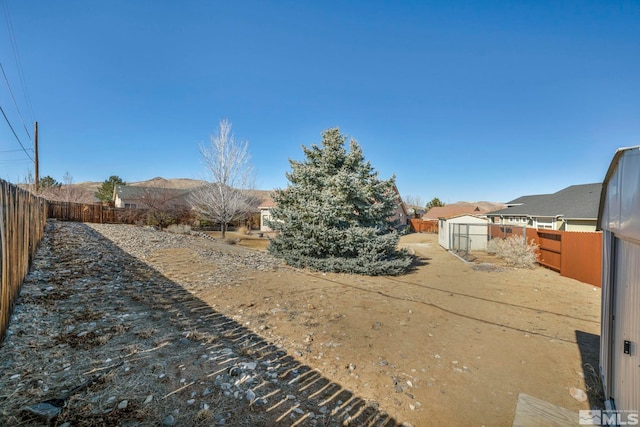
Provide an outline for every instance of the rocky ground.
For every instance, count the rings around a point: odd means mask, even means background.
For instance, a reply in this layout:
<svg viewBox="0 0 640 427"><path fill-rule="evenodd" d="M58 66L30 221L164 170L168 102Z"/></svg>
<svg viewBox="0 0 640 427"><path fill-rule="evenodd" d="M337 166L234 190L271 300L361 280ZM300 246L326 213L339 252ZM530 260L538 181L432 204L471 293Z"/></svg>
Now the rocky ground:
<svg viewBox="0 0 640 427"><path fill-rule="evenodd" d="M415 234L403 236L400 243L415 255L414 269L402 277L374 277L320 273L288 268L263 251L244 247L264 248L265 239L222 240L199 233L180 235L134 226L65 223L49 222L47 232L19 298L7 337L0 348L0 426L154 425L311 426L477 425L512 426L519 394L523 393L576 412L602 404L597 372L599 343L600 290L540 267L530 270L507 268L489 255L476 254L481 263L466 263L437 246L437 235Z"/></svg>
<svg viewBox="0 0 640 427"><path fill-rule="evenodd" d="M248 275L283 268L278 261L263 253L223 244L216 245L203 237L172 234L138 227L76 224L52 221L47 224L46 235L22 289L7 336L0 350L0 426L157 425L203 426L340 425L344 423L380 425L396 425L395 421L374 402L365 401L287 354L287 349L271 344L230 318L214 310L183 287L168 279L145 262L145 258L164 250L189 249L198 255L187 262L216 265L205 277L192 278L201 286L228 286Z"/></svg>

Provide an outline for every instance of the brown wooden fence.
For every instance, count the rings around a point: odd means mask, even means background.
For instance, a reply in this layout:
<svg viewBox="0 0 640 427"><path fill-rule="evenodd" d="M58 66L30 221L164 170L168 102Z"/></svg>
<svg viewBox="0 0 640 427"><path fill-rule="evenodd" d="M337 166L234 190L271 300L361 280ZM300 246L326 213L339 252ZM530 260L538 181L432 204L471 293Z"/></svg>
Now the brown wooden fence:
<svg viewBox="0 0 640 427"><path fill-rule="evenodd" d="M527 236L534 239L539 248L540 257L539 263L549 268L559 271L561 275L568 277L599 287L601 286L602 263L602 232L575 232L544 230L527 230Z"/></svg>
<svg viewBox="0 0 640 427"><path fill-rule="evenodd" d="M424 220L416 218L410 220L410 224L413 231L418 232L434 233L438 233L438 220Z"/></svg>
<svg viewBox="0 0 640 427"><path fill-rule="evenodd" d="M498 237L505 238L514 235L522 236L526 232L527 241L532 241L539 246L539 264L558 272L563 276L568 277L599 287L601 286L602 261L602 232L574 232L550 230L498 225L489 225L489 237L494 238Z"/></svg>
<svg viewBox="0 0 640 427"><path fill-rule="evenodd" d="M13 308L23 282L35 253L37 246L43 237L47 216L47 203L44 199L34 196L30 193L0 179L0 301L0 344L4 338Z"/></svg>
<svg viewBox="0 0 640 427"><path fill-rule="evenodd" d="M126 224L134 224L146 217L147 210L143 209L115 208L98 204L85 204L66 202L48 201L48 217L66 221L97 223Z"/></svg>

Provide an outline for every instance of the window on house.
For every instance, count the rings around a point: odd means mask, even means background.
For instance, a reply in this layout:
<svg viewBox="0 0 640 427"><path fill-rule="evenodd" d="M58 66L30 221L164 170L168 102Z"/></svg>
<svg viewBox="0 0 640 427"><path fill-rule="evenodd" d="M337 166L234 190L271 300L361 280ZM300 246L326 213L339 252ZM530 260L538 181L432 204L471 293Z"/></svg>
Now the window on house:
<svg viewBox="0 0 640 427"><path fill-rule="evenodd" d="M536 224L536 228L541 229L554 229L554 224L553 220L543 219L537 219Z"/></svg>
<svg viewBox="0 0 640 427"><path fill-rule="evenodd" d="M127 208L134 209L138 206L136 204L130 203L125 203L124 207Z"/></svg>

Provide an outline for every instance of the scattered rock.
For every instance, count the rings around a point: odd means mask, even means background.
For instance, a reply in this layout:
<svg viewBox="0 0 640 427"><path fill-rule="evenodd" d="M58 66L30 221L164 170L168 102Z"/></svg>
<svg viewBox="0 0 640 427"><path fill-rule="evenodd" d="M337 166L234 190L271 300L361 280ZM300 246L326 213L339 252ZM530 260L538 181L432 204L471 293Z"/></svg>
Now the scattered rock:
<svg viewBox="0 0 640 427"><path fill-rule="evenodd" d="M63 408L53 405L49 403L39 403L22 408L23 412L27 412L49 422L60 414Z"/></svg>
<svg viewBox="0 0 640 427"><path fill-rule="evenodd" d="M588 398L587 394L581 389L571 387L569 391L571 396L575 399L580 402L585 402L589 399Z"/></svg>

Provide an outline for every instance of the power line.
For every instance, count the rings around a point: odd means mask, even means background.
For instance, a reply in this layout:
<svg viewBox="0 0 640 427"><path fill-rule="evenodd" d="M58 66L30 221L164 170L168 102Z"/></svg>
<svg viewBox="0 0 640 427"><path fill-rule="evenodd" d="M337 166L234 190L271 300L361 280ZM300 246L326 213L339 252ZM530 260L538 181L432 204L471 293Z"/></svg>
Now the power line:
<svg viewBox="0 0 640 427"><path fill-rule="evenodd" d="M28 157L33 161L33 159L24 146L20 140L9 120L2 107L3 106L0 106L0 110L6 121L13 133L16 139L22 148L22 149L27 156Z"/></svg>
<svg viewBox="0 0 640 427"><path fill-rule="evenodd" d="M20 57L14 32L12 23L7 5L5 0L2 0L4 14L7 23L7 27L14 57L18 71L19 78L28 109L30 113L32 118L35 116L32 108L29 94L26 86Z"/></svg>
<svg viewBox="0 0 640 427"><path fill-rule="evenodd" d="M17 111L23 125L23 128L31 141L31 137L28 130L23 117L17 103L10 85L6 74L1 62L0 63L0 68L4 77L4 79L12 99L14 103L14 105Z"/></svg>
<svg viewBox="0 0 640 427"><path fill-rule="evenodd" d="M0 150L0 153L6 153L16 152L20 152L24 151L20 149L17 149L13 150ZM29 151L33 151L33 149L28 149Z"/></svg>

